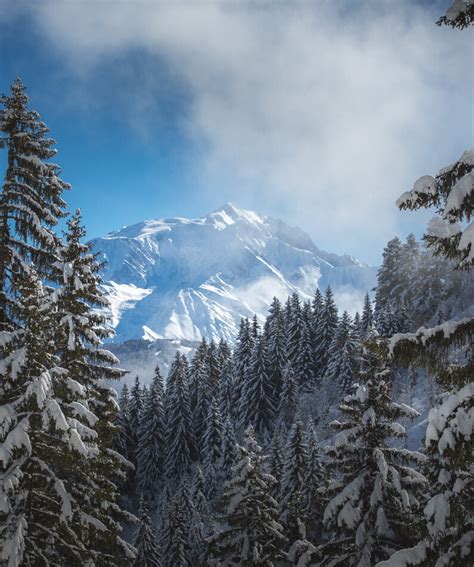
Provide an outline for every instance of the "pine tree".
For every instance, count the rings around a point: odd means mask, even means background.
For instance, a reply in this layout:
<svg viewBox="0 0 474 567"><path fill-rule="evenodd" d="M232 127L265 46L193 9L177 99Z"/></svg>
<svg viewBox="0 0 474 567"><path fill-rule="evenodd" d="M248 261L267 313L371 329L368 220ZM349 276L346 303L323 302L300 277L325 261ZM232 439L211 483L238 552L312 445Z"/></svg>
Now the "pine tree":
<svg viewBox="0 0 474 567"><path fill-rule="evenodd" d="M254 342L251 335L249 319L241 319L234 355L234 383L233 408L234 408L233 417L237 427L244 423L246 418L246 411L242 402L250 367L250 363Z"/></svg>
<svg viewBox="0 0 474 567"><path fill-rule="evenodd" d="M165 462L165 471L168 478L180 479L183 475L189 471L192 462L195 458L196 454L194 432L189 397L187 374L187 362L184 356L177 352L167 380L165 411L166 415L166 442L167 452Z"/></svg>
<svg viewBox="0 0 474 567"><path fill-rule="evenodd" d="M107 384L123 376L124 372L115 366L118 361L112 353L102 347L102 342L113 334L103 309L108 303L101 288L100 266L89 245L82 242L86 235L82 225L80 213L78 209L68 222L63 243L58 247L52 273L60 284L51 295L52 301L51 309L55 312L54 339L55 349L61 365L67 371L70 380L85 391L84 400L69 403L74 415L87 421L87 426L94 429L97 440L95 458L88 458L79 470L75 471L70 480L70 490L88 520L83 522L89 550L103 563L114 562L113 556L121 556L124 543L119 536L120 528L117 520L123 520L128 516L116 505L118 485L122 484L130 467L121 456L111 450L115 433L116 408L115 391ZM103 529L97 529L97 521L102 524ZM115 540L119 543L119 547L110 544Z"/></svg>
<svg viewBox="0 0 474 567"><path fill-rule="evenodd" d="M209 409L203 441L203 461L206 466L219 464L222 456L223 426L217 400L214 400L211 404Z"/></svg>
<svg viewBox="0 0 474 567"><path fill-rule="evenodd" d="M375 296L375 305L374 316L378 326L381 313L390 305L392 309L402 304L401 299L405 284L403 273L403 249L402 244L399 238L395 237L387 243L383 253L383 262L377 273L377 284Z"/></svg>
<svg viewBox="0 0 474 567"><path fill-rule="evenodd" d="M107 565L116 564L117 559L133 558L133 550L119 537L120 527L111 520L98 503L98 492L107 485L107 479L102 478L100 467L107 458L97 433L99 423L96 415L87 409L90 391L70 376L67 370L58 366L59 359L54 353L53 337L56 330L55 317L51 295L45 292L34 272L30 271L23 274L19 288L18 312L25 325L24 329L3 333L6 355L0 368L3 387L0 410L2 443L1 447L2 467L0 534L0 556L8 564L60 564L65 561L72 565L80 565L98 557ZM104 490L103 498L113 509L114 504L109 492ZM93 525L100 521L105 534L98 534ZM103 482L100 487L95 486L96 481ZM102 549L96 544L102 540Z"/></svg>
<svg viewBox="0 0 474 567"><path fill-rule="evenodd" d="M315 340L315 360L317 377L322 378L325 374L327 369L329 349L337 329L338 323L338 312L333 297L332 289L328 286L325 295L324 306L321 314L320 323L316 331Z"/></svg>
<svg viewBox="0 0 474 567"><path fill-rule="evenodd" d="M47 137L49 131L37 112L29 109L25 88L18 78L11 87L11 96L0 96L0 104L4 107L0 111L0 146L7 149L7 162L3 185L0 195L0 331L9 330L20 322L15 307L16 298L19 294L20 276L32 262L41 279L50 277L50 269L55 259L55 249L59 241L52 229L65 214L63 211L65 204L61 196L63 191L71 187L60 179L60 168L49 160L56 154L55 141Z"/></svg>
<svg viewBox="0 0 474 567"><path fill-rule="evenodd" d="M183 494L182 486L179 492L168 504L160 536L160 543L162 551L162 564L166 567L194 567L191 558L191 551L189 547L189 523L190 521L189 510L191 503L185 501L186 497L186 487Z"/></svg>
<svg viewBox="0 0 474 567"><path fill-rule="evenodd" d="M129 405L129 392L127 384L124 383L119 401L119 409L117 413L116 424L116 430L113 443L113 448L126 459L128 460L132 451L133 445L132 431L130 422Z"/></svg>
<svg viewBox="0 0 474 567"><path fill-rule="evenodd" d="M238 462L234 465L232 479L228 482L224 497L224 503L226 503L225 525L221 531L207 539L210 546L210 555L209 564L223 567L234 565L248 566L257 565L272 567L281 554L280 549L284 541L282 528L278 522L277 502L271 497L271 489L274 479L264 472L264 459L261 454L261 449L256 443L253 431L250 427L246 432L243 445L238 447L239 455Z"/></svg>
<svg viewBox="0 0 474 567"><path fill-rule="evenodd" d="M428 467L431 483L431 497L425 509L428 535L413 548L395 554L385 565L435 565L454 566L474 562L474 544L472 512L473 461L472 456L472 409L474 405L474 351L473 347L474 317L467 317L459 321L447 321L433 328L420 328L416 333L396 336L390 341L397 363L426 366L436 377L444 392L437 405L429 413L425 444L429 459ZM414 185L413 190L403 194L397 202L398 208L413 210L435 206L438 212L429 225L424 239L435 254L452 260L458 269L472 270L474 265L473 194L474 148L464 152L459 160L439 172L437 176L423 176ZM462 29L472 24L474 10L471 2L456 0L438 23Z"/></svg>
<svg viewBox="0 0 474 567"><path fill-rule="evenodd" d="M325 471L322 464L319 446L316 433L314 426L310 423L307 429L306 439L307 451L307 464L305 478L304 500L306 524L311 534L318 534L321 532L323 509L323 498L322 491L326 485Z"/></svg>
<svg viewBox="0 0 474 567"><path fill-rule="evenodd" d="M158 542L157 533L153 526L150 518L148 514L148 510L143 500L140 502L139 521L139 527L136 534L134 544L137 551L137 556L134 563L134 567L161 567L161 553Z"/></svg>
<svg viewBox="0 0 474 567"><path fill-rule="evenodd" d="M309 392L315 389L316 383L315 367L313 347L314 341L312 333L310 307L309 303L305 303L303 307L300 325L300 336L294 370L298 383L303 391Z"/></svg>
<svg viewBox="0 0 474 567"><path fill-rule="evenodd" d="M324 378L326 388L328 395L328 403L332 403L336 400L340 398L341 394L346 393L354 381L358 365L359 353L359 345L354 338L350 317L347 312L344 312L340 320L328 353L328 364L326 374Z"/></svg>
<svg viewBox="0 0 474 567"><path fill-rule="evenodd" d="M403 438L405 431L402 425L394 420L418 415L415 411L407 406L394 403L390 398L390 371L385 365L386 350L380 340L368 344L364 359L364 368L360 375L361 383L355 386L355 393L346 397L339 408L346 421L335 421L332 425L338 432L328 453L331 460L329 465L337 474L335 481L327 489L331 498L324 512L324 522L331 531L330 538L323 551L324 564L369 567L386 558L412 536L416 528L415 515L419 506L416 495L416 488L424 485L425 478L408 464L422 460L422 455L390 444L392 438Z"/></svg>
<svg viewBox="0 0 474 567"><path fill-rule="evenodd" d="M277 429L275 429L273 433L270 449L268 466L270 474L275 480L272 491L272 496L276 499L280 498L281 490L281 485L283 477L284 461L284 453L283 451L281 437Z"/></svg>
<svg viewBox="0 0 474 567"><path fill-rule="evenodd" d="M296 525L296 517L303 519L303 495L306 489L306 481L308 457L306 441L301 421L297 418L289 434L284 453L284 464L280 498L279 499L281 507L281 517L287 527Z"/></svg>
<svg viewBox="0 0 474 567"><path fill-rule="evenodd" d="M295 375L290 362L289 361L284 370L282 390L279 403L277 410L277 415L278 423L282 425L287 429L290 427L294 420L294 417L297 413L299 406L299 390Z"/></svg>
<svg viewBox="0 0 474 567"><path fill-rule="evenodd" d="M302 326L302 321L301 302L297 293L293 293L288 304L289 309L286 332L286 350L288 359L294 368L296 367L301 338Z"/></svg>
<svg viewBox="0 0 474 567"><path fill-rule="evenodd" d="M222 438L221 459L221 464L220 469L222 472L222 477L226 480L228 480L232 467L234 464L237 457L236 439L234 427L228 416L224 422Z"/></svg>
<svg viewBox="0 0 474 567"><path fill-rule="evenodd" d="M268 365L267 352L264 337L260 336L258 339L252 354L251 360L242 400L241 415L244 416L244 422L240 424L242 429L250 424L253 427L260 438L271 431L276 411L276 402L272 385L268 377L267 370Z"/></svg>
<svg viewBox="0 0 474 567"><path fill-rule="evenodd" d="M138 435L144 404L143 392L138 374L135 378L134 384L130 392L129 410L132 435L134 448L136 448L138 443ZM136 465L136 450L134 450L132 455L130 455L132 464Z"/></svg>
<svg viewBox="0 0 474 567"><path fill-rule="evenodd" d="M372 333L374 326L374 317L372 305L369 294L367 292L364 299L364 302L361 320L361 338L364 339Z"/></svg>
<svg viewBox="0 0 474 567"><path fill-rule="evenodd" d="M265 323L264 336L268 354L268 369L269 379L273 385L275 399L279 400L283 381L283 373L287 357L284 324L282 309L280 301L275 296L270 307L268 316Z"/></svg>
<svg viewBox="0 0 474 567"><path fill-rule="evenodd" d="M137 471L136 480L139 493L148 499L153 499L163 476L163 465L165 454L166 431L165 426L164 403L164 385L158 365L155 370L154 379L147 396L138 431L137 458Z"/></svg>

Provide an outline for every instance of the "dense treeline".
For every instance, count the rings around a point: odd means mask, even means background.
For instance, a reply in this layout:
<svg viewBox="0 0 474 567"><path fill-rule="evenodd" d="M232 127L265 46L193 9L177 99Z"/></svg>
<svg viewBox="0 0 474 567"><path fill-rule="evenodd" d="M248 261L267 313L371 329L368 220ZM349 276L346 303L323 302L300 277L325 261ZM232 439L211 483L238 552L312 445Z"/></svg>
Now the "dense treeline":
<svg viewBox="0 0 474 567"><path fill-rule="evenodd" d="M423 532L422 515L428 481L422 472L425 455L405 448L405 423L419 414L408 406L391 400L392 374L388 362L387 337L437 319L443 310L457 311L473 302L469 272L453 273L453 261L436 257L410 234L405 244L396 239L388 242L378 277L376 312L367 293L361 314L338 313L331 288L304 302L296 293L283 304L275 297L262 326L255 318L242 320L233 350L223 340L218 344L202 340L189 360L178 352L164 384L158 367L150 388L142 387L138 377L130 392L125 385L120 399L118 450L135 465L124 494L132 508L143 497L149 503L156 528L155 551L162 565L324 564L371 565L388 558L395 550L414 544ZM178 556L174 542L177 531L183 539ZM415 290L433 289L430 297ZM407 376L398 368L399 380Z"/></svg>
<svg viewBox="0 0 474 567"><path fill-rule="evenodd" d="M112 333L101 310L107 302L100 287L99 264L84 241L85 234L79 210L70 218L62 237L54 228L67 215L62 195L70 186L61 180L59 167L50 161L57 152L38 113L30 109L25 89L20 80L15 80L10 95L0 98L0 148L6 151L6 167L0 200L0 564L12 567L19 565L127 565L134 557L135 551L121 536L121 521L134 518L118 507L118 488L126 477L129 465L120 454L111 449L117 404L114 392L107 382L121 377L123 372L115 367L117 359L100 345Z"/></svg>

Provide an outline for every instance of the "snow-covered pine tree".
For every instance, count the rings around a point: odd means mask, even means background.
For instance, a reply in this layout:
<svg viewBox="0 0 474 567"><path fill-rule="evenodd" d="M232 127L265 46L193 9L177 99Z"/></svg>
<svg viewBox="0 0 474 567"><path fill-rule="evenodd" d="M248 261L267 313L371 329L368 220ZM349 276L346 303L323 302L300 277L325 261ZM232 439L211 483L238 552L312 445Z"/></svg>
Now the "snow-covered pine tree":
<svg viewBox="0 0 474 567"><path fill-rule="evenodd" d="M163 381L158 365L155 370L154 377L147 396L142 414L138 432L137 457L137 472L136 476L137 492L149 501L154 499L157 495L157 488L162 481L163 471L163 464L165 457L165 448L166 436L164 406L164 388Z"/></svg>
<svg viewBox="0 0 474 567"><path fill-rule="evenodd" d="M361 319L361 339L364 339L372 333L374 326L374 316L372 304L369 294L367 292L364 298L364 302Z"/></svg>
<svg viewBox="0 0 474 567"><path fill-rule="evenodd" d="M144 500L142 499L140 503L139 516L139 527L136 533L134 545L137 551L137 555L134 563L134 567L161 567L161 551L158 542L158 537L149 515L149 512Z"/></svg>
<svg viewBox="0 0 474 567"><path fill-rule="evenodd" d="M234 464L237 457L236 440L234 427L229 417L227 417L224 422L222 438L221 459L220 469L222 478L226 480L228 479L231 473L231 469Z"/></svg>
<svg viewBox="0 0 474 567"><path fill-rule="evenodd" d="M261 330L259 322L256 314L255 313L252 319L251 330L251 336L254 342L257 340L260 335Z"/></svg>
<svg viewBox="0 0 474 567"><path fill-rule="evenodd" d="M221 363L221 373L218 396L219 408L221 415L224 421L227 417L231 417L233 413L232 403L234 390L234 381L233 362L231 356Z"/></svg>
<svg viewBox="0 0 474 567"><path fill-rule="evenodd" d="M416 533L415 515L419 506L415 490L425 484L425 478L409 465L425 459L422 454L391 445L392 438L403 438L405 431L403 426L395 420L414 416L418 413L407 406L394 403L390 398L390 372L385 363L386 348L380 339L367 344L364 356L364 367L360 375L361 383L355 386L355 392L344 399L339 408L345 421L331 423L338 432L328 453L330 460L329 465L335 474L335 479L328 488L330 500L324 512L324 521L328 529L328 543L324 545L322 565L370 567L389 557L393 550L399 548Z"/></svg>
<svg viewBox="0 0 474 567"><path fill-rule="evenodd" d="M287 358L286 351L286 344L283 313L280 301L275 296L270 307L268 316L265 323L264 332L265 341L267 345L268 357L268 369L269 379L273 384L275 399L279 400L281 391L283 379L283 373Z"/></svg>
<svg viewBox="0 0 474 567"><path fill-rule="evenodd" d="M360 356L360 344L355 340L350 315L345 311L341 317L329 349L327 370L324 379L328 403L333 403L346 393L353 383L358 368L358 364Z"/></svg>
<svg viewBox="0 0 474 567"><path fill-rule="evenodd" d="M142 414L144 406L144 401L143 392L139 376L135 377L134 383L130 391L129 412L134 450L132 455L130 455L131 461L136 467L136 450L138 443L138 433Z"/></svg>
<svg viewBox="0 0 474 567"><path fill-rule="evenodd" d="M474 562L474 522L472 518L473 470L472 436L474 396L474 351L473 347L474 317L467 317L457 321L446 321L433 328L420 328L416 333L392 337L391 346L397 362L426 366L436 377L441 387L445 390L438 403L429 413L425 443L428 456L431 485L431 498L425 510L429 536L420 541L416 547L396 553L385 565L434 565L453 566ZM413 210L435 206L438 212L429 224L424 239L436 254L452 259L459 269L471 269L474 265L474 224L472 220L474 197L474 149L466 150L456 163L442 169L436 177L423 176L414 185L412 190L403 194L397 201L398 208ZM439 23L461 28L472 24L473 3L457 0Z"/></svg>
<svg viewBox="0 0 474 567"><path fill-rule="evenodd" d="M207 361L207 371L209 383L212 395L214 398L219 390L219 388L221 374L220 355L217 347L214 341L210 341L208 349L206 363Z"/></svg>
<svg viewBox="0 0 474 567"><path fill-rule="evenodd" d="M308 457L307 448L303 426L301 421L298 417L291 428L284 451L284 463L280 494L279 499L281 513L280 516L287 529L290 530L296 527L296 517L304 521L304 507L303 496L306 490L306 481L308 462Z"/></svg>
<svg viewBox="0 0 474 567"><path fill-rule="evenodd" d="M222 529L207 539L210 549L209 565L222 567L259 565L269 567L273 567L277 559L281 557L281 549L285 539L282 532L282 527L278 522L278 505L271 495L271 489L274 479L264 471L264 458L261 453L261 449L256 442L253 430L249 428L245 433L243 445L238 447L239 457L233 468L232 478L227 484L224 496L226 508Z"/></svg>
<svg viewBox="0 0 474 567"><path fill-rule="evenodd" d="M189 530L189 524L190 520L189 509L193 507L191 502L185 502L187 492L189 498L189 491L181 486L179 492L168 502L159 539L162 552L162 563L164 567L194 567L191 557Z"/></svg>
<svg viewBox="0 0 474 567"><path fill-rule="evenodd" d="M24 86L18 77L11 87L11 94L0 98L0 148L7 148L6 170L0 196L0 331L10 329L18 324L18 315L15 311L15 302L21 280L18 276L33 262L41 279L50 279L50 268L53 262L58 239L51 229L56 225L59 219L66 215L63 211L65 204L61 197L63 191L71 186L60 179L60 171L58 166L49 161L56 153L54 147L55 141L47 137L49 131L37 112L29 108L29 103Z"/></svg>
<svg viewBox="0 0 474 567"><path fill-rule="evenodd" d="M239 428L241 424L245 422L245 408L242 403L247 379L249 373L251 356L254 344L251 334L249 320L242 318L240 322L239 331L234 352L234 377L233 412L234 423L236 424L236 428Z"/></svg>
<svg viewBox="0 0 474 567"><path fill-rule="evenodd" d="M309 303L304 303L301 312L299 341L294 370L297 381L302 391L310 392L314 390L316 383L315 364L313 347L314 341L311 323L311 308Z"/></svg>
<svg viewBox="0 0 474 567"><path fill-rule="evenodd" d="M293 293L289 299L288 308L289 306L288 318L286 325L286 351L288 359L295 369L297 359L299 352L299 347L301 338L302 320L301 302L297 293Z"/></svg>
<svg viewBox="0 0 474 567"><path fill-rule="evenodd" d="M268 461L268 470L275 481L272 490L272 496L276 499L278 499L281 493L281 483L283 478L284 460L284 455L281 436L277 428L275 428L273 433Z"/></svg>
<svg viewBox="0 0 474 567"><path fill-rule="evenodd" d="M118 520L124 520L127 515L116 505L118 485L123 483L129 466L120 455L111 450L116 429L113 423L116 418L117 408L114 390L108 385L111 381L122 377L124 372L115 366L118 361L112 353L102 347L102 341L113 334L103 310L108 303L100 288L101 280L99 273L101 266L91 252L90 246L82 242L86 234L81 222L81 215L79 209L68 221L63 243L58 247L52 271L54 279L61 284L51 294L52 302L50 308L55 314L54 339L55 350L61 365L68 373L69 380L85 391L82 401L71 399L69 404L71 415L93 429L97 437L96 452L86 460L79 470L75 470L67 482L76 502L82 511L83 538L87 539L89 550L105 565L129 549L119 536L121 530Z"/></svg>
<svg viewBox="0 0 474 567"><path fill-rule="evenodd" d="M267 350L264 337L259 335L251 356L250 365L241 402L242 406L240 412L244 417L244 421L240 424L240 428L243 429L250 425L254 428L259 438L263 439L265 435L270 433L273 425L276 411L276 402L272 385L268 378L267 369L268 365Z"/></svg>
<svg viewBox="0 0 474 567"><path fill-rule="evenodd" d="M165 475L171 479L179 479L189 471L192 462L196 456L194 429L190 404L187 374L188 366L185 356L177 352L168 376L165 398L166 432L166 443L167 451L165 461Z"/></svg>
<svg viewBox="0 0 474 567"><path fill-rule="evenodd" d="M126 459L129 460L129 453L131 452L132 442L132 436L129 411L129 390L127 384L124 383L119 400L119 408L115 422L116 429L113 441L113 448Z"/></svg>
<svg viewBox="0 0 474 567"><path fill-rule="evenodd" d="M290 362L288 362L284 369L283 376L283 384L277 411L277 419L278 425L280 425L287 429L291 426L298 411L299 405L299 387L292 367Z"/></svg>
<svg viewBox="0 0 474 567"><path fill-rule="evenodd" d="M24 272L19 283L18 314L25 325L24 329L3 333L2 339L6 347L6 354L1 363L2 393L0 403L1 459L2 463L0 493L1 506L0 521L0 558L8 566L60 564L82 565L96 558L99 552L104 565L116 564L119 559L125 563L134 556L132 549L119 538L120 527L111 528L110 523L102 527L112 538L100 553L95 546L95 532L86 533L95 512L100 517L97 495L84 479L84 470L98 476L97 463L100 457L100 446L91 422L97 427L97 418L87 408L89 391L84 386L69 376L66 370L58 366L58 359L54 353L55 312L52 308L51 295L46 293L32 269ZM97 499L92 504L88 498Z"/></svg>
<svg viewBox="0 0 474 567"><path fill-rule="evenodd" d="M318 375L317 378L321 379L325 374L327 369L329 348L336 332L338 324L338 313L336 305L334 301L332 289L329 285L325 293L324 305L320 319L320 323L316 331L314 340L315 344L315 362Z"/></svg>
<svg viewBox="0 0 474 567"><path fill-rule="evenodd" d="M202 461L207 466L214 466L220 463L222 455L223 427L218 401L215 398L210 405L206 422L206 426L203 438L202 453Z"/></svg>
<svg viewBox="0 0 474 567"><path fill-rule="evenodd" d="M322 492L326 484L325 471L321 459L320 451L316 431L313 424L309 423L306 434L307 456L307 465L305 477L305 481L304 500L306 525L310 534L319 535L321 531L323 511L324 507L323 502L323 496Z"/></svg>
<svg viewBox="0 0 474 567"><path fill-rule="evenodd" d="M378 330L381 324L381 315L389 311L394 311L402 305L402 296L405 290L406 282L404 278L403 268L404 264L403 249L402 243L397 236L388 242L383 252L383 262L377 273L377 284L375 296L375 303L374 316Z"/></svg>

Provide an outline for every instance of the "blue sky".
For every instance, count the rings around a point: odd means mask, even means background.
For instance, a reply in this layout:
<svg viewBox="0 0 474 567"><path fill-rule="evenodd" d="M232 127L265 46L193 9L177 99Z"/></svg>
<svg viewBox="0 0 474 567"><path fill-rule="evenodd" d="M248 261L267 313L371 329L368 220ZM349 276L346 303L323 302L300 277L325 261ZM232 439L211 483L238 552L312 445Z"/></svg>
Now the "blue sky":
<svg viewBox="0 0 474 567"><path fill-rule="evenodd" d="M320 247L336 252L349 252L370 263L377 263L385 242L395 234L402 236L412 230L420 236L428 215L398 212L393 200L423 174L433 172L456 159L472 142L472 38L466 34L438 28L433 23L449 2L377 1L343 2L185 1L52 1L12 3L0 0L0 91L4 92L18 73L28 87L31 103L42 115L57 141L63 177L74 185L68 199L71 208L81 207L90 237L149 218L176 216L199 216L231 199L238 205L276 216L306 230Z"/></svg>

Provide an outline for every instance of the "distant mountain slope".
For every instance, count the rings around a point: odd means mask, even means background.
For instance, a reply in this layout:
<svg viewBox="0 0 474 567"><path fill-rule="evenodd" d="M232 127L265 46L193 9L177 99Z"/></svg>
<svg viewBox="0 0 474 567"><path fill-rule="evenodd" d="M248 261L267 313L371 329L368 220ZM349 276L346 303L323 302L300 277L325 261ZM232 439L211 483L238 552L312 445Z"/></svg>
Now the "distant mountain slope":
<svg viewBox="0 0 474 567"><path fill-rule="evenodd" d="M263 318L274 295L284 299L295 290L304 298L310 298L318 285L323 290L329 283L333 288L341 308L357 307L365 291L371 289L376 284L376 268L366 266L350 256L340 256L319 250L308 235L300 229L290 227L281 221L239 208L230 203L199 219L176 218L146 221L111 233L93 241L94 249L108 262L103 274L111 303L112 320L117 332L116 342L143 338L151 340L159 338L196 341L202 337L234 339L240 318L256 314Z"/></svg>

